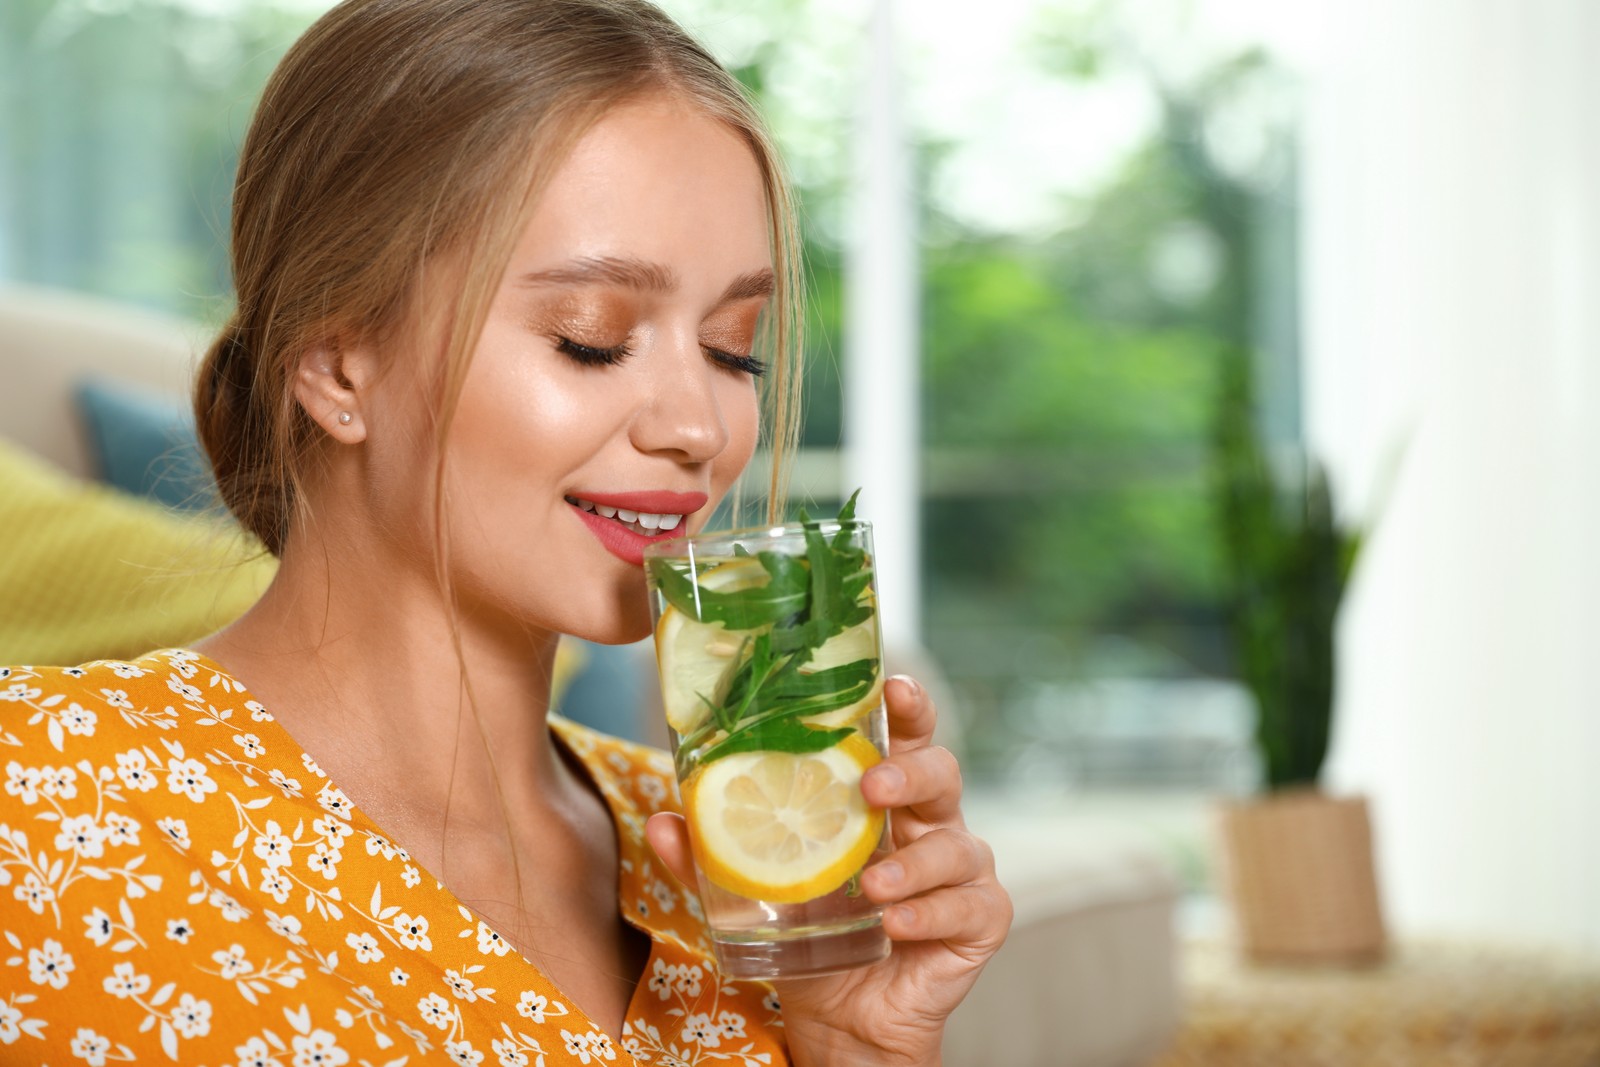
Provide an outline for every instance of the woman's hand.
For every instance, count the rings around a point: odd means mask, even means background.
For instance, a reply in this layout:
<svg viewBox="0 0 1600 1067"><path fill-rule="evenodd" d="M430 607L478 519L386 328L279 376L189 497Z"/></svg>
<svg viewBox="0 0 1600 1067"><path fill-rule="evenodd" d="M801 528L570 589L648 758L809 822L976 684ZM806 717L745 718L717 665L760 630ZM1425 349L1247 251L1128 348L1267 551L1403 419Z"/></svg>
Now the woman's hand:
<svg viewBox="0 0 1600 1067"><path fill-rule="evenodd" d="M1002 945L1012 918L1011 900L996 880L991 849L966 829L960 809L961 775L952 753L931 743L937 713L925 690L909 677L896 676L885 685L891 756L864 775L861 791L871 805L890 809L894 851L862 874L862 891L885 908L883 928L896 945L890 956L879 964L825 977L774 982L782 1007L788 1044L796 1067L885 1067L938 1065L945 1020L971 987L985 963ZM648 823L647 834L660 857L685 884L695 884L682 818L658 813Z"/></svg>

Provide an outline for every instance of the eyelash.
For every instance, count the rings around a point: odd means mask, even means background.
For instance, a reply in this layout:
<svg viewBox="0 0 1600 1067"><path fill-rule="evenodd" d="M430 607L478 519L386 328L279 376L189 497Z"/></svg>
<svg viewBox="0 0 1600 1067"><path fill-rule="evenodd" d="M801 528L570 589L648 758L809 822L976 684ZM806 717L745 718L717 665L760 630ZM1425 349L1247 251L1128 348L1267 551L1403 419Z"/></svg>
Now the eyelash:
<svg viewBox="0 0 1600 1067"><path fill-rule="evenodd" d="M598 348L581 344L569 338L557 336L556 349L584 366L613 366L619 364L633 354L626 344L607 348ZM742 356L707 347L705 351L717 362L731 369L757 377L763 375L767 368L765 362L752 356Z"/></svg>

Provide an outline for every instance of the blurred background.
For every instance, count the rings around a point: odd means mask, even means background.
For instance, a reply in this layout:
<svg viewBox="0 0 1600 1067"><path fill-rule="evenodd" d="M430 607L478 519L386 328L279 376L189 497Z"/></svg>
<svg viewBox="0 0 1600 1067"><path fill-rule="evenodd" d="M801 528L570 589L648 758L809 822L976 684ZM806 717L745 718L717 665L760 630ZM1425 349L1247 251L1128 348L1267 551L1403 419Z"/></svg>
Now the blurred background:
<svg viewBox="0 0 1600 1067"><path fill-rule="evenodd" d="M1164 872L1182 1002L1218 1010L1260 992L1204 952L1233 929L1212 831L1218 804L1262 788L1255 696L1241 673L1223 509L1229 368L1247 368L1247 420L1268 466L1292 482L1314 456L1329 469L1335 519L1363 541L1339 623L1328 790L1368 797L1384 914L1392 942L1600 953L1600 447L1600 72L1600 8L1584 0L1355 0L1284 5L1261 0L906 0L665 0L757 96L779 135L802 196L811 297L805 432L793 492L816 513L863 485L862 510L877 522L888 643L941 676L953 732L984 828L1025 841L1090 840L1131 870L1148 858ZM0 8L0 284L72 291L202 323L220 321L229 298L223 239L236 148L261 85L285 46L328 5L314 0L6 0ZM1172 1036L1178 999L1165 998L1139 1051L1007 1062L1143 1063ZM1514 1062L1600 1064L1600 1024L1589 1014L1571 1055ZM1239 1063L1186 1030L1172 1062ZM1025 891L1044 893L1073 874L1014 863ZM1531 964L1523 991L1575 978ZM1399 956L1426 971L1443 956Z"/></svg>

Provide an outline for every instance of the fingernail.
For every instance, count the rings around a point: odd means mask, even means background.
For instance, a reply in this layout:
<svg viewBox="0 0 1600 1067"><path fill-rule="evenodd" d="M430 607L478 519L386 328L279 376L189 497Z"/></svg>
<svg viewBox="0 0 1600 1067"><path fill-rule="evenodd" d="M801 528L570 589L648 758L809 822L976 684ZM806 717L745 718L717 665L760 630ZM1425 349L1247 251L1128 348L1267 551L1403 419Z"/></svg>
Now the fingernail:
<svg viewBox="0 0 1600 1067"><path fill-rule="evenodd" d="M907 695L913 698L919 698L922 692L922 687L915 679L908 675L903 674L899 674L894 676L907 690Z"/></svg>
<svg viewBox="0 0 1600 1067"><path fill-rule="evenodd" d="M906 780L904 772L898 767L893 765L882 765L870 771L870 776L878 783L876 787L890 794L896 794L904 787Z"/></svg>
<svg viewBox="0 0 1600 1067"><path fill-rule="evenodd" d="M871 869L876 872L874 878L887 887L891 887L897 885L903 880L904 874L902 867L896 861L883 861Z"/></svg>
<svg viewBox="0 0 1600 1067"><path fill-rule="evenodd" d="M887 915L900 925L908 927L914 926L916 917L915 912L909 905L897 905L890 909Z"/></svg>

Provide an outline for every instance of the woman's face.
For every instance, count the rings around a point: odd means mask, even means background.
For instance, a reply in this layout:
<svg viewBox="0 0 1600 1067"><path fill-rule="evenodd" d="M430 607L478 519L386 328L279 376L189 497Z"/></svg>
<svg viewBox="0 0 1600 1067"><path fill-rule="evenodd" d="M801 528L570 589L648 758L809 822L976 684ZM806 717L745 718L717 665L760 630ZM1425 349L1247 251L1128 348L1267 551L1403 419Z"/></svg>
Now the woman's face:
<svg viewBox="0 0 1600 1067"><path fill-rule="evenodd" d="M480 620L559 631L609 643L639 639L650 629L640 555L645 543L699 529L750 459L757 439L758 411L752 354L757 319L773 288L764 184L752 151L734 131L673 97L621 105L591 129L556 173L517 244L492 305L449 432L445 480L452 575L464 615ZM399 464L373 488L401 513L380 519L431 545L431 465ZM416 450L428 434L384 441L380 416L369 437L375 449Z"/></svg>

